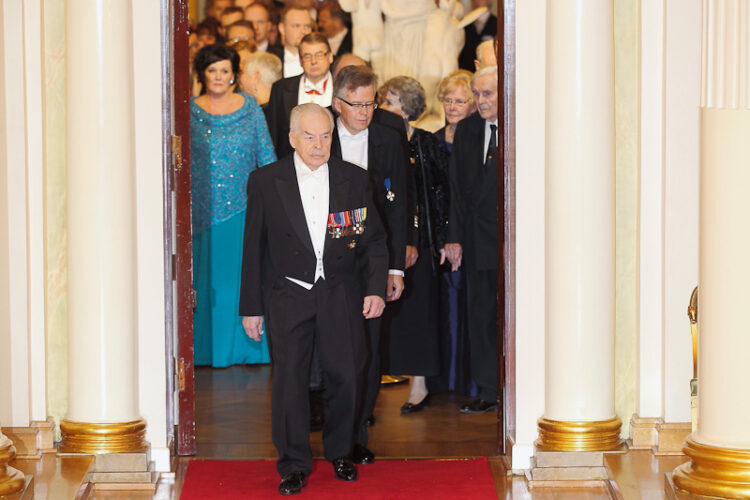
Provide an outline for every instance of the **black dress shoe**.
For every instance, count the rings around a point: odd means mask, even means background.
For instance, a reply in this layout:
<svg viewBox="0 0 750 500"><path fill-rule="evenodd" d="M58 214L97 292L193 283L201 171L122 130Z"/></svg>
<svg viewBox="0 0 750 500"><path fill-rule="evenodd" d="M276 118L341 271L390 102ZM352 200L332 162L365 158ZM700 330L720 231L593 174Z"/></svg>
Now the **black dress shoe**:
<svg viewBox="0 0 750 500"><path fill-rule="evenodd" d="M428 393L420 402L415 404L408 402L403 405L400 409L401 414L403 415L417 412L429 407L429 399L430 395Z"/></svg>
<svg viewBox="0 0 750 500"><path fill-rule="evenodd" d="M488 411L497 409L497 404L493 402L483 400L478 398L473 401L469 404L465 405L460 408L460 413L471 414L483 413Z"/></svg>
<svg viewBox="0 0 750 500"><path fill-rule="evenodd" d="M349 457L343 457L333 460L332 462L336 478L345 481L353 481L357 480L357 470L355 465Z"/></svg>
<svg viewBox="0 0 750 500"><path fill-rule="evenodd" d="M371 450L364 446L359 444L356 444L353 449L351 456L352 461L356 464L365 465L374 463L375 459L374 455Z"/></svg>
<svg viewBox="0 0 750 500"><path fill-rule="evenodd" d="M374 415L370 415L366 420L366 425L367 427L371 427L375 425L376 421L376 417L375 419Z"/></svg>
<svg viewBox="0 0 750 500"><path fill-rule="evenodd" d="M306 484L305 478L305 474L301 472L292 472L283 476L280 484L278 490L281 495L291 495L299 493Z"/></svg>

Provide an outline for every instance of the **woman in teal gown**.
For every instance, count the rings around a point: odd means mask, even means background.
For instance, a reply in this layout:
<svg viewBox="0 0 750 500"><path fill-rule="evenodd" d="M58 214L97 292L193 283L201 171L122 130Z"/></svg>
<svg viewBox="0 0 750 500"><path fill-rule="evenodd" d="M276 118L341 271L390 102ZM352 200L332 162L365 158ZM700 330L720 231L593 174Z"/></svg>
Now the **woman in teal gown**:
<svg viewBox="0 0 750 500"><path fill-rule="evenodd" d="M256 101L246 94L231 92L239 72L239 57L233 49L220 45L211 45L203 48L195 57L195 69L203 89L201 95L191 100L192 211L193 245L193 283L197 296L197 304L194 314L194 334L195 364L219 367L248 363L267 363L269 359L265 335L262 342L254 342L245 335L238 312L238 306L245 212L247 203L246 184L250 172L276 160L264 116Z"/></svg>

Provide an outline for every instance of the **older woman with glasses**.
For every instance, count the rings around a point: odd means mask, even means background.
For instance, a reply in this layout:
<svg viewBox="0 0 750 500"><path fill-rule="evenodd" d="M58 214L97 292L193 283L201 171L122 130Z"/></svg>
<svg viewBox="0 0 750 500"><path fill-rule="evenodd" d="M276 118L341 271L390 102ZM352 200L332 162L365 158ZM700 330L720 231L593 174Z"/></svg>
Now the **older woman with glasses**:
<svg viewBox="0 0 750 500"><path fill-rule="evenodd" d="M446 121L446 125L435 133L436 136L445 142L449 150L451 149L455 132L458 122L472 114L476 109L470 85L472 75L469 71L463 70L457 70L442 80L438 87L437 95L438 99L442 104L444 109Z"/></svg>
<svg viewBox="0 0 750 500"><path fill-rule="evenodd" d="M410 124L424 112L426 105L425 91L421 84L413 78L401 76L388 80L379 90L379 107L396 114L404 120L410 149L410 176L416 191L416 198L412 207L413 219L410 223L410 234L407 240L407 250L404 292L400 300L390 303L384 315L383 365L385 374L413 375L409 399L401 408L401 415L420 411L429 405L429 396L425 377L438 375L440 371L440 343L439 305L440 266L445 260L442 250L447 233L449 184L448 179L448 153L442 141L429 132L414 127Z"/></svg>
<svg viewBox="0 0 750 500"><path fill-rule="evenodd" d="M457 391L469 396L475 396L478 388L471 378L470 369L468 334L466 328L466 282L463 270L454 271L448 270L442 274L440 305L441 311L441 340L440 345L442 370L438 376L428 378L427 383L430 392L436 393L448 391ZM452 150L454 134L458 123L476 111L476 107L470 85L472 73L465 70L457 70L442 80L438 87L437 96L445 111L446 125L434 134L442 141L449 152Z"/></svg>

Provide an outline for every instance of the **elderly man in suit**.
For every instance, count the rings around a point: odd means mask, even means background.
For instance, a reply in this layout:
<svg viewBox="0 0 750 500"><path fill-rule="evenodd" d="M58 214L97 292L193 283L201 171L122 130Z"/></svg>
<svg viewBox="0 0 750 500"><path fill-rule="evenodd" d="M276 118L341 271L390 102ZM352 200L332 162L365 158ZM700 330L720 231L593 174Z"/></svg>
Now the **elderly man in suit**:
<svg viewBox="0 0 750 500"><path fill-rule="evenodd" d="M299 56L303 69L303 74L277 81L272 87L268 105L265 111L270 134L278 158L291 153L292 149L287 138L289 130L289 117L292 109L295 105L312 102L327 107L331 105L333 90L333 80L329 70L333 59L328 41L321 33L311 33L304 36L299 45Z"/></svg>
<svg viewBox="0 0 750 500"><path fill-rule="evenodd" d="M401 147L401 140L397 132L387 127L373 123L373 114L376 107L375 96L377 76L366 66L349 66L340 70L334 82L334 97L332 105L338 116L333 137L331 155L357 165L368 172L375 195L375 206L384 221L388 238L389 261L387 301L396 301L404 289L404 277L408 217L407 162ZM374 455L367 447L368 441L367 422L374 410L381 380L380 361L380 337L381 320L374 319L367 322L368 352L359 420L352 457L357 464L368 464L374 462Z"/></svg>
<svg viewBox="0 0 750 500"><path fill-rule="evenodd" d="M367 173L355 165L330 157L334 118L329 111L315 104L309 103L293 108L289 136L295 153L254 172L249 177L239 312L248 337L260 340L264 318L268 325L273 374L272 389L272 439L278 452L277 469L282 478L278 491L285 495L298 493L305 484L312 467L309 433L308 385L310 360L313 348L320 353L321 366L327 383L327 416L323 436L326 458L331 461L337 478L349 481L357 479L357 470L351 459L358 393L365 353L364 319L379 317L385 306L388 258L385 235L374 201Z"/></svg>
<svg viewBox="0 0 750 500"><path fill-rule="evenodd" d="M471 86L478 111L458 123L455 134L449 168L451 187L451 201L448 241L445 245L445 255L455 271L463 264L468 280L468 318L472 377L479 387L478 398L461 408L461 413L481 413L497 408L497 277L498 169L498 108L497 65L480 69L471 79Z"/></svg>

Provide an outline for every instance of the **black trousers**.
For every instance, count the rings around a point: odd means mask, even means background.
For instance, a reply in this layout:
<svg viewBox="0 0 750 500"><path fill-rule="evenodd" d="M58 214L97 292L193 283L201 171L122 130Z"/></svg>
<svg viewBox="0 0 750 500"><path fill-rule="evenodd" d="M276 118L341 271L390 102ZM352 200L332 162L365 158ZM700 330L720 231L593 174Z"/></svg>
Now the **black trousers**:
<svg viewBox="0 0 750 500"><path fill-rule="evenodd" d="M479 387L479 397L486 401L496 402L498 397L497 372L498 354L497 345L497 270L467 270L468 294L467 302L469 341L470 339L471 373L472 377Z"/></svg>
<svg viewBox="0 0 750 500"><path fill-rule="evenodd" d="M332 286L320 279L310 291L285 279L280 279L268 294L267 319L272 340L272 440L278 452L277 470L281 476L293 472L311 473L312 457L309 441L309 407L308 390L311 358L314 347L318 351L326 392L327 419L322 433L326 459L333 460L347 455L352 451L357 414L359 383L361 379L365 352L361 291L354 284L342 283Z"/></svg>
<svg viewBox="0 0 750 500"><path fill-rule="evenodd" d="M358 425L355 438L355 443L360 445L367 446L368 440L368 434L366 422L374 410L381 383L380 342L380 331L382 324L381 318L376 318L365 320L366 330L366 357L365 366L363 372L363 379L360 391L359 411L357 419Z"/></svg>

